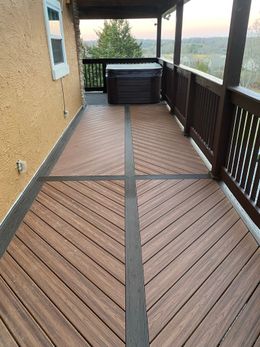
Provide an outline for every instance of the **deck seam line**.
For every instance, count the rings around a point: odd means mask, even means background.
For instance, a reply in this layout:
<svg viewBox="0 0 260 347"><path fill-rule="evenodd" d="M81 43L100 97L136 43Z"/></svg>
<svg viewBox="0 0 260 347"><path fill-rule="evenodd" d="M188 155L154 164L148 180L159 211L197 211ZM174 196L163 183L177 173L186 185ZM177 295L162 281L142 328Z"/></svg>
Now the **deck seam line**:
<svg viewBox="0 0 260 347"><path fill-rule="evenodd" d="M183 216L191 211L199 205L203 203L208 198L201 200L200 202L186 210L178 217L172 221L166 226L161 229L152 237L148 240L142 243L142 246L146 245L148 243L152 240L158 235L166 229L177 221L181 218L183 218ZM211 197L214 193L215 195L217 191L213 191L208 197ZM221 197L219 201L224 200L224 196L222 199ZM204 214L199 218L197 219L199 219L204 216ZM159 218L155 220L155 222L160 218L159 216ZM141 232L142 235L142 231L145 229L142 229ZM205 214L209 212L207 210L207 212ZM186 201L185 199L184 203ZM216 205L218 204L217 202ZM168 210L171 211L173 210Z"/></svg>
<svg viewBox="0 0 260 347"><path fill-rule="evenodd" d="M14 333L10 328L7 323L6 319L4 318L2 314L1 313L0 319L7 330L13 339L17 346L17 347L21 346L20 345L17 338L14 334ZM0 273L0 280L1 278L3 282L5 282L3 278ZM51 343L52 343L51 339L50 342ZM54 347L54 345L52 346Z"/></svg>
<svg viewBox="0 0 260 347"><path fill-rule="evenodd" d="M112 276L116 278L118 281L124 285L126 284L121 281L121 280L115 277L111 272L104 268L104 266L100 264L87 253L81 249L72 241L66 237L56 229L53 227L48 223L41 218L38 214L31 211L34 215L50 227L55 233L59 234L59 235L70 243L82 253L85 255L102 268ZM96 246L94 247L100 248L100 251L106 252L107 256L111 256L117 261L124 266L125 264L120 260L101 246L97 244L97 243L86 236L85 235L86 240L87 238L89 242L94 244ZM30 229L34 230L34 229L30 224L29 222L25 221L24 220L24 224L28 226ZM77 229L75 228L80 234L84 236L84 234Z"/></svg>
<svg viewBox="0 0 260 347"><path fill-rule="evenodd" d="M208 183L208 184L204 186L199 188L198 190L188 197L183 200L184 201L179 202L173 207L161 215L150 223L141 228L141 232L145 229L153 224L160 218L161 218L167 214L171 211L172 211L185 202L185 201L190 200L191 197L210 185L210 183ZM174 195L174 197L178 196L180 194L198 181L195 181L189 186L183 189ZM151 212L149 211L142 215L143 218L146 215ZM164 201L163 203L165 203L171 199L173 197L170 197L170 198ZM151 210L152 211L157 208L158 208L158 204L156 207Z"/></svg>
<svg viewBox="0 0 260 347"><path fill-rule="evenodd" d="M183 253L197 241L207 233L208 233L211 228L212 228L214 224L213 224L201 235L195 239L193 243L188 246L179 254L165 266L154 276L147 282L146 281L145 286L149 284L151 282L162 272L169 266L174 262L178 259L177 258L181 256L182 254ZM206 250L202 253L201 254L199 258L193 263L192 263L188 269L185 273L188 271L210 251L225 235L225 234L229 232L229 231L238 221L237 219L223 235L219 235L215 242ZM224 217L230 210L229 210L225 212L218 220ZM176 284L182 276L175 282ZM170 287L171 289L175 284ZM186 231L185 229L184 233ZM160 299L162 297L161 295ZM148 312L150 309L149 307L149 309Z"/></svg>
<svg viewBox="0 0 260 347"><path fill-rule="evenodd" d="M165 245L158 250L156 250L154 254L149 257L148 259L143 262L143 266L144 265L148 262L157 254L165 248L171 243L173 242L180 236L184 233L185 233L187 229L188 229L196 223L202 218L207 215L210 211L211 210L207 210L202 216L195 220L195 222L188 226L178 235L173 239L172 239ZM217 220L205 230L201 236L206 232L214 225L226 214L231 210L231 206L229 210L225 211L221 216L219 216ZM224 199L220 199L213 207L213 208L220 204L223 200ZM182 251L184 251L190 246L188 246ZM163 230L157 234L156 235L156 236L160 234ZM184 213L181 218L185 215ZM195 240L196 241L200 236ZM176 222L178 220L177 218ZM180 255L182 253L181 251Z"/></svg>
<svg viewBox="0 0 260 347"><path fill-rule="evenodd" d="M113 240L120 244L121 246L125 247L125 244L122 243L103 230L99 227L95 225L94 224L78 214L69 208L67 207L59 201L51 197L47 194L44 192L42 192L40 193L45 195L50 199L62 206L66 208L77 217L90 224L97 229L108 236ZM74 228L74 225L67 221L57 213L52 211L42 202L38 198L34 199L40 204L51 211L52 212L56 215L61 218ZM92 212L91 209L90 211ZM120 227L119 229L121 230Z"/></svg>
<svg viewBox="0 0 260 347"><path fill-rule="evenodd" d="M120 283L125 286L125 283L121 282L122 281L115 277L115 275L111 274L111 272L106 269L95 260L88 254L83 251L76 245L66 237L62 234L60 233L53 227L41 218L38 214L31 211L34 215L50 227L54 232L58 233L61 237L65 239L70 243L88 258L92 260L94 262L100 267L108 273L113 277ZM124 263L114 256L109 252L104 249L103 247L99 246L96 242L91 240L90 238L86 237L89 241L93 242L97 247L108 253L108 255L110 255L114 257L115 259L116 260L123 265L125 265ZM27 221L24 221L24 224L31 229L36 232L37 235L40 236L34 229ZM75 228L75 229L83 235L79 230ZM50 246L55 250L51 245ZM49 244L47 241L46 242Z"/></svg>
<svg viewBox="0 0 260 347"><path fill-rule="evenodd" d="M124 229L113 222L111 222L111 221L100 214L84 205L80 202L76 200L60 190L55 188L56 187L50 186L52 188L59 192L60 195L64 197L65 195L65 199L70 199L72 200L83 207L84 208L88 210L102 218L110 223L121 230L123 233L124 231ZM42 190L41 189L41 193L43 193L48 196L52 199L61 204L64 206L60 201L53 198L47 194ZM123 219L121 216L120 217Z"/></svg>
<svg viewBox="0 0 260 347"><path fill-rule="evenodd" d="M67 288L67 290L77 297L79 301L83 303L83 305L87 307L97 318L123 342L124 342L122 338L114 331L112 327L107 324L94 310L94 309L89 306L67 283L56 273L58 272L53 271L49 265L32 249L17 235L16 236L18 239L38 260L44 266ZM66 261L78 272L85 278L87 278L89 282L99 290L115 305L123 312L126 311L121 307L111 298L104 292L99 287L83 274L75 267L65 258ZM43 290L41 286L36 283L34 279L30 276L20 263L15 259L9 250L8 253L18 265L30 278L35 284L51 302L53 302L47 293ZM39 236L47 245L49 247L56 251L60 256L64 258L64 256L52 248L52 247L48 242L43 239L29 226L32 232ZM56 308L67 318L67 315L60 310L55 303ZM77 331L79 331L72 322L71 323L69 318L67 319ZM79 332L87 342L91 345L89 341Z"/></svg>
<svg viewBox="0 0 260 347"><path fill-rule="evenodd" d="M79 336L81 338L89 344L89 342L75 326L71 321L59 308L56 304L43 290L34 280L27 272L19 262L17 262L10 251L7 251L8 254L20 269L20 272L24 275L28 277L29 282L31 282L37 287L40 292L51 304L69 324L72 328ZM35 317L35 314L23 303L18 295L18 293L14 290L13 286L10 286L4 278L5 282L16 296L25 308L29 313L33 320L40 328L45 334L53 344L55 347L55 344L53 340L43 326L41 321ZM18 238L23 244L25 243L23 242ZM17 237L17 235L14 236Z"/></svg>
<svg viewBox="0 0 260 347"><path fill-rule="evenodd" d="M105 252L109 255L113 257L120 263L123 265L125 265L123 261L119 259L109 251L101 246L96 242L87 236L81 231L70 223L66 223L70 226L83 236L83 240L84 238L86 239L90 242L94 244L97 248L99 248ZM74 245L74 247L78 248L78 249L89 257L88 254L83 251L75 244L62 234L55 228L43 219L39 214L35 212L30 210L30 212L34 215L44 223L46 224L52 229L64 238ZM34 230L34 229L30 224L29 222L25 221L24 220L24 224L25 224L30 228ZM64 221L67 222L63 218L59 216L55 213L53 211L53 215L54 214ZM52 211L37 201L40 204L50 211L52 212ZM123 248L125 247L123 246L122 246Z"/></svg>
<svg viewBox="0 0 260 347"><path fill-rule="evenodd" d="M46 245L49 248L56 253L62 258L83 277L87 279L91 284L99 290L110 300L118 307L125 313L125 309L123 308L116 302L101 288L88 277L79 269L65 257L65 255L59 251L53 248L50 243L43 238L29 225L27 225L31 231L33 233L37 235ZM31 252L45 264L50 270L52 272L65 284L66 284L57 274L56 272L52 270L46 262L35 253L35 250L31 249L22 239L19 235L15 235L27 248L31 250ZM10 255L10 251L6 251L9 253Z"/></svg>
<svg viewBox="0 0 260 347"><path fill-rule="evenodd" d="M186 343L197 329L207 316L217 304L225 294L232 285L237 279L243 270L250 261L253 258L257 251L257 247L253 253L252 253L250 257L247 261L240 269L238 272L227 286L225 289L217 299L216 301L211 307L205 315L194 329L190 334L185 341L183 345L187 344ZM257 288L258 284L256 284L256 287L254 287L250 294L248 300L245 302L249 302L248 301L256 289ZM220 344L223 338L228 330L224 333L224 334L220 340L218 345ZM248 231L245 236L244 239L248 234L252 234ZM236 317L238 316L241 311L242 310L240 310ZM243 308L246 303L241 307Z"/></svg>
<svg viewBox="0 0 260 347"><path fill-rule="evenodd" d="M79 215L70 209L68 207L67 209L76 216L80 218L84 221L91 225L107 236L111 238L111 240L115 241L116 242L123 247L125 247L125 245L120 242L113 237L109 234L108 234L98 227L93 224L92 222L88 221L84 218ZM38 202L37 203L41 205L45 208L49 210L54 214L63 220L68 224L77 230L80 231L79 229L75 227L72 223L66 220L61 216L57 213L49 209L48 206L47 206L40 201L39 202L38 198L34 200ZM65 207L65 206L51 197L45 193L45 194L48 198L53 200L54 202L58 203L62 206ZM45 222L38 214L32 211L30 211L36 215Z"/></svg>
<svg viewBox="0 0 260 347"><path fill-rule="evenodd" d="M163 201L157 205L151 208L146 212L140 215L141 218L147 215L147 213L149 213L153 211L155 209L159 208L162 203L164 203L173 198L173 196L177 195L183 191L186 189L183 189L182 191L178 192L174 195L170 196L170 198ZM197 192L193 193L192 194L188 199L189 199L190 200L196 193L201 192L201 190L204 190L205 187L205 190L209 188L210 184L208 184L203 187L203 188ZM213 195L212 194L219 190L219 188L215 188L217 189L215 190L207 196ZM151 201L155 199L153 198L149 201L145 202L145 206L147 206L147 204ZM187 199L185 199L185 200L176 206L176 207L185 202ZM155 198L159 196L162 193L158 193L155 197ZM200 202L199 202L195 204L197 205L193 205L193 206L197 206ZM175 186L173 186L168 189L170 189ZM202 198L205 200L206 200L206 198ZM165 191L161 192L164 193L165 193ZM188 188L191 186L187 187ZM144 208L144 205L143 206Z"/></svg>
<svg viewBox="0 0 260 347"><path fill-rule="evenodd" d="M107 198L113 202L120 206L122 206L122 208L124 208L124 204L117 201L113 198L109 197L106 195L100 192L92 187L87 186L89 185L84 184L84 182L87 183L86 181L80 181L79 184L84 186L86 187L94 193L100 194L99 195ZM111 191L110 191L111 193L113 192Z"/></svg>
<svg viewBox="0 0 260 347"><path fill-rule="evenodd" d="M218 345L219 347L223 343L229 332L232 328L243 312L246 308L246 307L254 294L258 288L259 286L259 282L251 293L246 301L243 305L241 309L240 309L238 313L232 321L228 328L221 339Z"/></svg>
<svg viewBox="0 0 260 347"><path fill-rule="evenodd" d="M209 275L200 285L195 291L183 304L177 311L169 320L164 326L156 335L151 341L151 344L159 335L169 324L174 318L190 300L200 289L203 285L211 276L221 265L230 255L234 250L242 241L244 239L245 239L248 234L250 234L249 230L248 232L245 233L245 234L220 263ZM256 253L257 249L252 253L252 254L250 257L234 277L230 284L233 282L241 271L246 265L254 255ZM211 309L205 315L202 320L205 318ZM212 306L213 307L215 304L212 305ZM216 303L218 301L217 299ZM196 330L195 328L194 332ZM227 289L229 286L228 284L228 286ZM223 292L224 293L226 290ZM221 295L220 298L222 295L221 293ZM201 322L198 324L199 325Z"/></svg>
<svg viewBox="0 0 260 347"><path fill-rule="evenodd" d="M94 203L98 204L108 210L115 214L119 217L124 219L124 215L120 214L113 209L109 207L108 207L102 203L98 201L86 194L79 190L74 187L73 187L66 183L66 182L70 182L68 181L64 182L61 182L65 185L80 195L84 196L83 197L93 201ZM96 196L101 195L103 194L99 194L101 193L96 192ZM105 197L113 202L109 197L105 196ZM73 181L72 183L74 183Z"/></svg>
<svg viewBox="0 0 260 347"><path fill-rule="evenodd" d="M181 279L201 260L219 241L223 238L238 221L239 220L236 220L229 229L225 231L223 235L219 236L219 238L207 249L209 250L204 251L197 260L193 263L191 265L177 280L174 284L169 287L168 288L148 309L147 311L150 311L152 307L158 303ZM210 274L198 288L199 289L203 284L211 275L225 260L237 246L244 238L245 236L246 238L247 233L245 233L245 234L232 249L226 256L222 261ZM152 281L155 277L149 281L146 285ZM167 266L171 264L171 263L175 261L175 258L172 262L167 265ZM209 230L205 231L208 232L208 231ZM161 272L164 270L160 271Z"/></svg>
<svg viewBox="0 0 260 347"><path fill-rule="evenodd" d="M131 118L129 105L125 105L125 172L126 176L125 185L125 227L126 231L125 235L126 251L126 299L126 347L149 347L149 342L148 319L147 317L144 279L144 272L142 262L142 255L140 229L139 221L137 197L135 170L134 155L132 135Z"/></svg>
<svg viewBox="0 0 260 347"><path fill-rule="evenodd" d="M7 281L1 273L0 275L0 282L2 279L2 281L8 288L11 293L11 295L15 297L15 298L18 302L25 312L26 314L40 330L43 335L49 340L53 347L55 347L55 344L53 340L49 334L48 333L41 325L35 318L34 316L21 299L18 295L14 290L14 289ZM12 256L8 250L6 252L13 260L17 265L19 268L20 266ZM21 345L19 342L18 345L20 347ZM16 236L17 235L13 236L16 237Z"/></svg>

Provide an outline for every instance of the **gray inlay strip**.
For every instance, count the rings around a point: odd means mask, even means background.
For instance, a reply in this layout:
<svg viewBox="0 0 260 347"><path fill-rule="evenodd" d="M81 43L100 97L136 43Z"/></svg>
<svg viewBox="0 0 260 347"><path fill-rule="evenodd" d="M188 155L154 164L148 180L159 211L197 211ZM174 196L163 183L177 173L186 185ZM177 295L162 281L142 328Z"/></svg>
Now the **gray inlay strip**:
<svg viewBox="0 0 260 347"><path fill-rule="evenodd" d="M161 174L159 175L137 175L134 177L138 180L161 180L180 179L211 179L210 175L208 174Z"/></svg>
<svg viewBox="0 0 260 347"><path fill-rule="evenodd" d="M137 202L134 159L132 140L131 122L129 106L125 106L125 172L126 176L125 187L125 212L126 244L126 347L144 347L149 346L148 324L147 319L144 282L144 278L142 260L141 243L139 221Z"/></svg>
<svg viewBox="0 0 260 347"><path fill-rule="evenodd" d="M102 176L98 175L99 176L48 176L42 177L38 180L43 181L101 181L120 180L125 180L126 177L123 175L106 175Z"/></svg>

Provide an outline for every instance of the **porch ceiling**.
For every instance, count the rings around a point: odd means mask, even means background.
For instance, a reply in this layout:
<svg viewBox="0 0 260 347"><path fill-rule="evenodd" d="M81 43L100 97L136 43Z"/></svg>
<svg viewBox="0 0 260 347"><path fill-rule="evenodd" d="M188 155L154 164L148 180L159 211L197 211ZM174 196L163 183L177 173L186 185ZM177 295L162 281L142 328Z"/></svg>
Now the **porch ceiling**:
<svg viewBox="0 0 260 347"><path fill-rule="evenodd" d="M79 13L80 19L108 19L131 18L155 18L162 14L171 8L175 6L178 0L162 0L151 3L151 0L78 0Z"/></svg>

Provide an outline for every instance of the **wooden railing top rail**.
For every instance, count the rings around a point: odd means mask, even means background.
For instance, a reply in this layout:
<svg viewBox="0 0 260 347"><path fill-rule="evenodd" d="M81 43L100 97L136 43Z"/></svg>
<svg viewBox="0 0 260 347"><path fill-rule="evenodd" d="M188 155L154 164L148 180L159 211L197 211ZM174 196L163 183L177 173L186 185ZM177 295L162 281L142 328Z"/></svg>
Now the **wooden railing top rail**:
<svg viewBox="0 0 260 347"><path fill-rule="evenodd" d="M127 63L125 62L132 63L141 63L148 62L146 63L152 62L156 62L159 60L155 57L150 57L152 58L96 58L85 58L82 60L83 64L103 63L108 64L114 64Z"/></svg>
<svg viewBox="0 0 260 347"><path fill-rule="evenodd" d="M258 117L260 117L260 96L259 94L242 87L233 87L228 89L231 91L231 99L232 103L240 107L245 109Z"/></svg>

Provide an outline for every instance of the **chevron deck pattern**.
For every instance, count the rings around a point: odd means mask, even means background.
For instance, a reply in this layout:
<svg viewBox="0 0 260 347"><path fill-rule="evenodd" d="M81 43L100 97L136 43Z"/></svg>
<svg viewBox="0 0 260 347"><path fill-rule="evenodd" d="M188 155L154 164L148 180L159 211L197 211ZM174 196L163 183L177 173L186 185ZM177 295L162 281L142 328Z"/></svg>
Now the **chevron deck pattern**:
<svg viewBox="0 0 260 347"><path fill-rule="evenodd" d="M50 176L44 178L45 182L0 262L0 346L44 346L145 347L149 346L226 347L260 347L260 248L216 182L206 177L207 170L187 139L183 137L177 124L164 105L126 106L124 116L123 107L101 106L90 107L76 129Z"/></svg>
<svg viewBox="0 0 260 347"><path fill-rule="evenodd" d="M51 172L51 176L60 176L103 175L124 175L124 110L122 106L88 106L87 110L76 129L71 138L68 142L62 154Z"/></svg>
<svg viewBox="0 0 260 347"><path fill-rule="evenodd" d="M124 216L124 182L70 182L49 182L44 185L1 261L0 272L1 276L0 297L6 299L0 301L1 316L15 336L19 345L32 346L89 346L123 346L125 338L125 277Z"/></svg>
<svg viewBox="0 0 260 347"><path fill-rule="evenodd" d="M254 324L260 320L259 307L260 253L257 244L215 181L203 180L197 180L137 181L138 200L147 310L150 342L152 346L219 346L226 334L231 346L235 345L232 340L241 341L235 346L252 346L260 331L260 327L255 328ZM242 320L245 315L243 311L249 299L248 313L253 323L238 332L237 328L242 325ZM258 307L252 307L258 299ZM232 325L237 318L236 324Z"/></svg>
<svg viewBox="0 0 260 347"><path fill-rule="evenodd" d="M192 147L188 139L183 136L174 118L169 116L169 113L165 105L145 105L140 106L132 106L131 109L132 118L133 140L135 160L136 175L157 174L203 174L207 173L207 169L196 152Z"/></svg>

